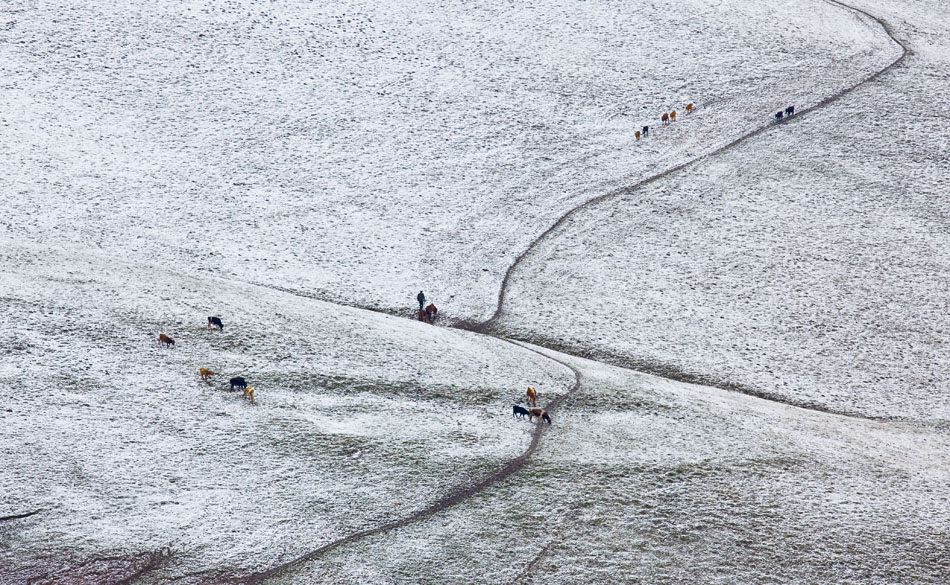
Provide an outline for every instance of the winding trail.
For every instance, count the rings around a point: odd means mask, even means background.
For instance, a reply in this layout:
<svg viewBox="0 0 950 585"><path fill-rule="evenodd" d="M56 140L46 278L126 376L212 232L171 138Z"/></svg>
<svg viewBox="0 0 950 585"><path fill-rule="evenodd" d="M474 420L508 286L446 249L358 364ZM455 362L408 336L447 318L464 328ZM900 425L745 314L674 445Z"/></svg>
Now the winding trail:
<svg viewBox="0 0 950 585"><path fill-rule="evenodd" d="M888 65L864 79L812 105L797 111L793 117L781 121L773 122L749 132L718 148L646 178L632 185L598 196L576 206L557 219L551 226L530 242L526 249L521 252L507 270L500 287L495 311L490 319L466 328L481 333L490 332L503 315L503 306L512 275L525 258L544 240L574 215L592 206L617 197L630 194L648 185L731 149L779 125L786 125L793 122L798 118L820 109L834 102L858 88L875 80L900 64L910 52L909 47L895 35L892 28L883 20L863 10L835 0L824 0L828 3L842 7L864 15L878 23L893 42L901 48L901 55Z"/></svg>
<svg viewBox="0 0 950 585"><path fill-rule="evenodd" d="M350 534L267 570L237 578L227 579L224 583L252 585L261 583L267 579L293 569L300 565L342 545L370 536L383 533L419 521L468 499L492 485L505 479L521 469L538 447L545 428L539 420L533 432L531 441L526 450L517 457L509 461L499 470L470 485L458 488L415 513L379 526ZM551 413L580 389L581 375L577 368L517 342L504 340L554 361L571 370L574 375L574 382L568 390L547 404L546 409Z"/></svg>
<svg viewBox="0 0 950 585"><path fill-rule="evenodd" d="M512 276L522 262L538 245L573 216L590 207L619 196L630 194L648 185L731 149L779 125L786 125L803 116L827 106L853 91L873 81L901 64L911 50L884 20L862 9L834 0L824 0L829 3L863 15L880 25L891 40L901 48L900 56L883 68L854 84L796 112L795 117L777 122L772 122L749 132L722 146L646 178L634 184L591 199L569 210L538 236L519 254L508 268L501 283L494 313L485 321L474 323L461 322L451 325L456 328L491 336L534 352L571 370L575 378L573 385L565 392L549 403L545 409L552 412L581 388L581 375L579 370L564 362L500 334L497 326L503 315L504 303ZM350 534L269 569L241 577L234 577L213 582L253 585L292 570L324 553L365 537L384 533L424 519L464 501L522 469L539 445L544 429L539 423L533 433L531 442L522 454L508 462L499 470L473 484L458 488L417 512L379 526ZM854 413L834 412L812 404L796 404L775 395L733 385L710 384L700 381L701 383L811 410L820 410L849 417L868 418ZM319 296L276 286L257 283L246 283L278 290L294 295L324 300ZM384 308L349 305L364 310L395 315L402 312ZM679 377L621 365L629 369L661 376L669 379L697 382ZM571 351L531 340L534 345L572 355ZM552 544L548 543L532 563L540 559ZM521 581L523 573L514 582Z"/></svg>

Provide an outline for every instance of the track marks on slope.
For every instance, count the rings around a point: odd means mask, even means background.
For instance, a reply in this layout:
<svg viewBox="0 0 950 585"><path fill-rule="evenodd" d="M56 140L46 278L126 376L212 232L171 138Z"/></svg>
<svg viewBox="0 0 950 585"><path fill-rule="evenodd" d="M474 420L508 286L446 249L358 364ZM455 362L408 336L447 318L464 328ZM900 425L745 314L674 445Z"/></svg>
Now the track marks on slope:
<svg viewBox="0 0 950 585"><path fill-rule="evenodd" d="M229 578L215 583L250 585L260 584L269 579L293 570L325 553L344 545L367 537L384 533L422 520L465 501L522 469L539 445L545 430L540 421L533 431L531 441L526 449L517 457L507 462L502 468L490 475L472 484L456 488L443 497L415 513L379 526L354 533L333 541L272 568L245 576ZM574 381L570 388L546 405L546 410L553 412L566 400L576 394L581 386L581 374L576 368L562 361L549 356L524 344L500 338L498 339L528 350L568 368L574 375Z"/></svg>
<svg viewBox="0 0 950 585"><path fill-rule="evenodd" d="M525 258L544 240L573 216L590 207L619 196L631 194L641 188L714 156L731 150L737 146L779 125L789 124L799 117L821 109L862 86L875 80L900 64L910 52L909 47L895 35L892 28L884 20L856 7L834 0L824 0L830 3L864 15L878 23L893 42L901 48L901 55L888 65L853 85L831 95L812 105L797 111L792 119L779 122L772 122L747 133L720 147L653 175L629 186L618 189L591 199L569 210L538 236L519 254L507 270L501 284L494 314L485 321L480 323L469 325L464 328L481 333L489 333L502 317L505 297L512 275Z"/></svg>

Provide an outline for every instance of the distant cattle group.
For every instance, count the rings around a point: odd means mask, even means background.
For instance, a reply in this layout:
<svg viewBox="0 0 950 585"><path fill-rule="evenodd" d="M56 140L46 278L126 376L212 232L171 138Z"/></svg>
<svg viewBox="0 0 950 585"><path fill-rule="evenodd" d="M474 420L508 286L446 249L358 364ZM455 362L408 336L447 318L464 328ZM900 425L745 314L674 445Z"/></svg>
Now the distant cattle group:
<svg viewBox="0 0 950 585"><path fill-rule="evenodd" d="M529 422L532 422L534 418L538 418L539 423L543 421L551 425L551 419L546 410L536 407L538 394L536 389L532 386L528 386L525 394L526 400L530 402L533 408L528 409L518 405L512 405L512 416L528 417Z"/></svg>
<svg viewBox="0 0 950 585"><path fill-rule="evenodd" d="M242 377L232 377L229 381L230 383L229 390L233 391L236 388L243 390L243 396L247 397L254 404L254 388L247 384L246 380ZM223 331L223 323L220 317L210 315L207 319L207 327L209 328L216 327L219 331ZM210 383L211 379L216 373L207 367L199 367L198 370L200 376L203 381ZM175 346L175 340L162 332L158 338L158 343L168 348Z"/></svg>
<svg viewBox="0 0 950 585"><path fill-rule="evenodd" d="M662 113L660 120L663 125L668 125L677 121L677 114L676 110L670 110L672 111ZM646 138L649 134L649 125L644 125L641 129L634 132L635 140L639 141L642 138ZM691 102L686 104L685 111L688 114L692 113L694 109L694 104Z"/></svg>
<svg viewBox="0 0 950 585"><path fill-rule="evenodd" d="M778 121L782 121L795 115L795 106L791 105L782 110L774 114L774 118ZM662 113L660 117L661 123L665 126L677 121L677 110L670 110L672 111ZM641 129L634 132L634 137L637 142L648 136L649 127L644 125ZM695 109L694 104L691 102L686 104L684 109L687 114L691 114Z"/></svg>
<svg viewBox="0 0 950 585"><path fill-rule="evenodd" d="M533 422L536 417L539 423L544 422L550 425L552 421L549 413L544 409L537 407L538 399L538 390L532 386L528 386L525 392L525 400L530 404L531 408L526 408L519 405L513 405L513 416L527 417L529 422ZM242 390L242 395L247 398L251 403L255 403L255 390L243 376L233 376L228 379L228 390L233 391L237 389ZM417 298L420 305L418 316L419 320L432 323L439 312L437 308L431 301L426 306L424 294L421 290ZM212 369L205 367L199 367L198 372L201 379L209 385L216 374ZM207 316L207 329L215 328L223 332L223 320L217 316ZM169 349L175 345L175 340L165 333L160 333L158 337L158 343ZM644 136L648 131L648 127L644 126L643 131Z"/></svg>
<svg viewBox="0 0 950 585"><path fill-rule="evenodd" d="M781 121L785 118L793 116L795 113L795 107L796 106L792 105L787 107L784 111L778 111L774 116L777 121Z"/></svg>

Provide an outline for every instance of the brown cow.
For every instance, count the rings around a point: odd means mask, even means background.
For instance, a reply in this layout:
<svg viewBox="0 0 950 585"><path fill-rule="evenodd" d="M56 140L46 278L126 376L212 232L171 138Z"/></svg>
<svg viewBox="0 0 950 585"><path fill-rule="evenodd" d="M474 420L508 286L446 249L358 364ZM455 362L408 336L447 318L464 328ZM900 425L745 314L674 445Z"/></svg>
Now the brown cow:
<svg viewBox="0 0 950 585"><path fill-rule="evenodd" d="M539 417L539 422L546 421L550 426L551 422L551 418L545 410L538 408L533 408L529 410L529 422L533 422L532 421L534 417Z"/></svg>
<svg viewBox="0 0 950 585"><path fill-rule="evenodd" d="M638 142L639 141L641 137L641 133L638 129L636 132L635 130L635 138Z"/></svg>
<svg viewBox="0 0 950 585"><path fill-rule="evenodd" d="M207 381L214 373L212 370L202 367L199 368L199 373L202 379Z"/></svg>
<svg viewBox="0 0 950 585"><path fill-rule="evenodd" d="M688 114L692 113L693 109L693 105L692 103L688 103L685 108L686 113Z"/></svg>
<svg viewBox="0 0 950 585"><path fill-rule="evenodd" d="M426 314L429 323L433 323L434 320L438 312L438 310L434 303L431 303L426 306L424 310Z"/></svg>
<svg viewBox="0 0 950 585"><path fill-rule="evenodd" d="M171 338L164 334L160 334L158 340L158 344L163 344L167 347L173 346L176 342Z"/></svg>
<svg viewBox="0 0 950 585"><path fill-rule="evenodd" d="M668 124L669 122L669 114L667 113L663 113L663 114L661 117L661 122L664 124Z"/></svg>
<svg viewBox="0 0 950 585"><path fill-rule="evenodd" d="M533 406L537 406L537 393L536 389L531 386L527 386L526 395L531 402Z"/></svg>
<svg viewBox="0 0 950 585"><path fill-rule="evenodd" d="M674 110L670 112L670 121L675 123L677 114L675 110Z"/></svg>

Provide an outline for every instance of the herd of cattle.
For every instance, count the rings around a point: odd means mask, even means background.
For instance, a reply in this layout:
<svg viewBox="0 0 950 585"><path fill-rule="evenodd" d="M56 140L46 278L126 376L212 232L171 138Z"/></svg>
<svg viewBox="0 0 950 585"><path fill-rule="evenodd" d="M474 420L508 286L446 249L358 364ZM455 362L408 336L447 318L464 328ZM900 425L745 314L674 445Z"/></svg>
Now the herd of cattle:
<svg viewBox="0 0 950 585"><path fill-rule="evenodd" d="M531 402L533 408L527 409L518 405L513 405L513 416L527 417L531 423L536 416L540 422L545 420L550 426L551 422L550 416L545 409L537 408L537 390L531 386L528 386L525 394L527 399Z"/></svg>
<svg viewBox="0 0 950 585"><path fill-rule="evenodd" d="M673 111L663 113L661 117L661 121L664 126L676 121L677 115L676 110L671 110ZM641 137L646 138L649 134L649 125L644 125L641 130L635 131L634 135L636 140L639 141ZM691 114L694 109L693 103L689 102L685 107L686 114Z"/></svg>
<svg viewBox="0 0 950 585"><path fill-rule="evenodd" d="M241 376L230 378L229 392L239 387L243 392L243 396L248 398L254 404L254 388L247 384L246 380ZM223 331L223 323L219 317L208 316L208 328L217 327L219 331ZM162 332L158 339L158 343L167 347L171 347L175 345L174 339ZM199 374L202 380L208 382L216 373L205 367L199 367Z"/></svg>
<svg viewBox="0 0 950 585"><path fill-rule="evenodd" d="M789 117L794 116L795 112L795 105L787 106L784 111L777 112L774 116L776 120L780 121ZM677 120L677 113L675 109L671 111L663 113L660 118L663 125L667 125ZM645 125L639 130L635 131L634 135L636 140L639 141L641 137L646 138L649 134L649 126ZM685 105L685 112L690 115L694 110L694 106L692 102Z"/></svg>
<svg viewBox="0 0 950 585"><path fill-rule="evenodd" d="M513 416L527 417L531 423L536 416L540 422L544 421L551 425L551 418L545 410L537 407L537 390L529 385L526 392L526 398L531 402L532 408L527 409L517 405L513 406ZM248 384L244 377L237 376L229 379L229 392L237 388L243 390L243 396L248 398L254 404L254 388ZM219 317L208 316L208 328L217 327L219 331L223 331L223 323ZM158 343L167 347L175 346L175 340L162 332L158 339ZM202 380L208 383L215 372L205 367L199 367L199 374ZM434 316L435 310L433 310L427 319L420 319L432 322L431 317ZM424 315L428 311L420 311ZM430 306L435 309L434 305Z"/></svg>

